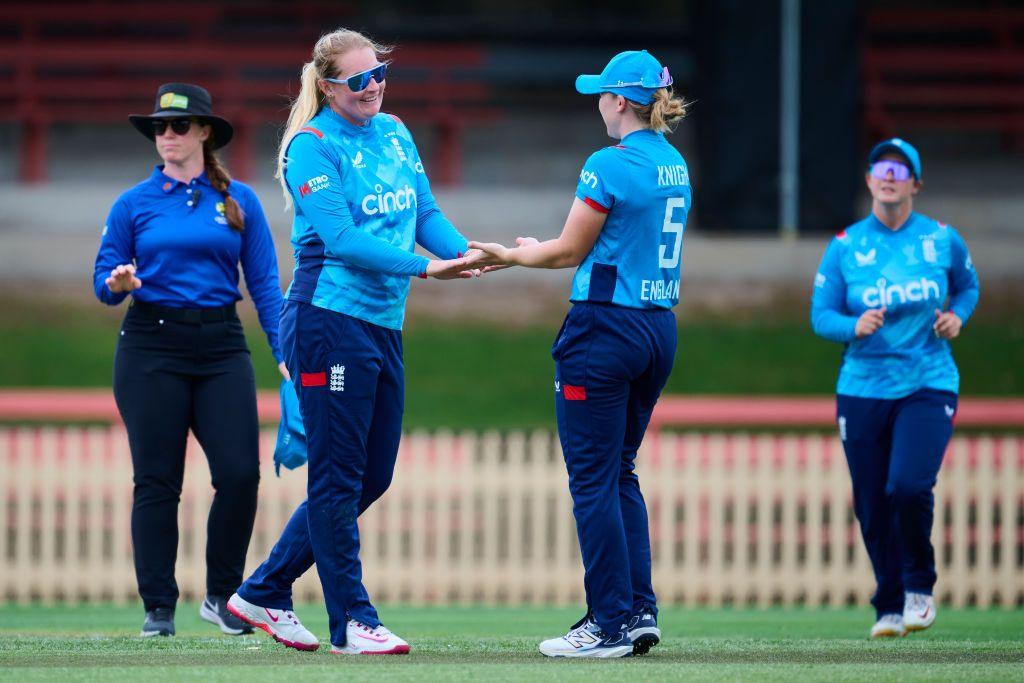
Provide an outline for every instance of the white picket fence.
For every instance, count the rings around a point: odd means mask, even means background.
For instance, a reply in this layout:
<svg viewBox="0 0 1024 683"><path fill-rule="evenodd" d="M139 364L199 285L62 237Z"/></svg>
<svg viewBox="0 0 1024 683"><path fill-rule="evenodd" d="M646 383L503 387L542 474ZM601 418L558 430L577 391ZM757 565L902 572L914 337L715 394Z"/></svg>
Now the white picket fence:
<svg viewBox="0 0 1024 683"><path fill-rule="evenodd" d="M873 578L852 512L850 482L840 445L832 435L743 433L673 434L649 435L639 456L638 474L649 507L656 591L662 604L864 604L873 590ZM410 434L404 440L391 490L361 519L364 577L374 600L418 604L570 604L582 601L582 573L564 467L556 438L548 432L497 434ZM106 428L0 428L0 589L6 601L129 601L137 599L129 531L132 476L126 436L121 425ZM938 596L948 604L1011 607L1024 604L1024 435L957 436L952 443L937 486L934 538L939 569ZM195 441L190 441L181 509L177 578L184 597L201 597L205 584L204 550L206 517L212 493L207 465ZM265 556L305 491L305 468L275 478L270 464L274 433L262 434L260 504L246 571L253 569ZM299 601L321 600L319 578L313 569L295 587Z"/></svg>

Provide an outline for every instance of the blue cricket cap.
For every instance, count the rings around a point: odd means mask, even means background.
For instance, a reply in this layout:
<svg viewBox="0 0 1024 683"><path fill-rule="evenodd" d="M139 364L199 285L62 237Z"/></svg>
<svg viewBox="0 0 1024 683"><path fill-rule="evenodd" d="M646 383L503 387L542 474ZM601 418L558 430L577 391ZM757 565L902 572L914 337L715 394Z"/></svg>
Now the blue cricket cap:
<svg viewBox="0 0 1024 683"><path fill-rule="evenodd" d="M895 153L901 155L908 161L914 176L918 181L921 181L921 165L919 153L911 144L899 138L893 138L879 143L870 151L868 159L868 165L872 164L876 161L883 155L887 153Z"/></svg>
<svg viewBox="0 0 1024 683"><path fill-rule="evenodd" d="M645 50L621 52L613 57L599 75L581 75L577 77L575 85L577 91L582 94L599 94L603 92L611 92L643 105L650 104L657 89L669 86L673 82L667 68Z"/></svg>

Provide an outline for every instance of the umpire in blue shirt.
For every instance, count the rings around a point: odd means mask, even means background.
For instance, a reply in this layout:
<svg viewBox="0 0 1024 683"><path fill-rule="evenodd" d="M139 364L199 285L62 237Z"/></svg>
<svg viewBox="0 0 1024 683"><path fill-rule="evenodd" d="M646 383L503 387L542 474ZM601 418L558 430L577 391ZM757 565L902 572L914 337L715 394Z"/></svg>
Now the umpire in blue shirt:
<svg viewBox="0 0 1024 683"><path fill-rule="evenodd" d="M153 142L162 161L144 181L122 193L110 211L95 264L94 291L102 302L115 306L131 294L132 300L121 328L114 363L114 394L127 430L134 469L134 491L131 526L137 582L146 612L141 636L174 635L174 610L179 593L174 575L178 536L177 513L183 478L187 434L191 428L208 459L215 494L207 526L207 594L199 614L231 636L252 631L225 608L226 599L239 587L256 511L259 478L257 406L253 365L236 309L239 294L239 263L272 351L286 377L277 336L282 297L272 236L254 190L231 178L214 151L230 142L233 132L230 122L213 114L210 93L195 84L171 83L159 87L154 114L128 117L136 129Z"/></svg>

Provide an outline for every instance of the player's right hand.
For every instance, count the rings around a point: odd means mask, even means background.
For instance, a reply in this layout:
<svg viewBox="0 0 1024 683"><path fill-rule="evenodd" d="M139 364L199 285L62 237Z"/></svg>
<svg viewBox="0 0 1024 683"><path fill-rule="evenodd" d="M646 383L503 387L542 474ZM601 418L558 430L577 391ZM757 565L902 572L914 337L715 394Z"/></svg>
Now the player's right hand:
<svg viewBox="0 0 1024 683"><path fill-rule="evenodd" d="M879 309L870 309L864 312L857 321L855 328L855 334L857 338L862 338L874 334L878 329L884 325L884 319L886 308L884 307Z"/></svg>
<svg viewBox="0 0 1024 683"><path fill-rule="evenodd" d="M112 293L130 292L135 289L141 288L142 284L141 280L136 275L136 267L132 264L123 264L113 268L110 275L104 282Z"/></svg>
<svg viewBox="0 0 1024 683"><path fill-rule="evenodd" d="M423 275L429 278L433 278L442 280L461 279L471 278L475 276L480 276L478 270L474 269L470 258L464 257L460 258L444 260L440 259L433 259L429 261Z"/></svg>

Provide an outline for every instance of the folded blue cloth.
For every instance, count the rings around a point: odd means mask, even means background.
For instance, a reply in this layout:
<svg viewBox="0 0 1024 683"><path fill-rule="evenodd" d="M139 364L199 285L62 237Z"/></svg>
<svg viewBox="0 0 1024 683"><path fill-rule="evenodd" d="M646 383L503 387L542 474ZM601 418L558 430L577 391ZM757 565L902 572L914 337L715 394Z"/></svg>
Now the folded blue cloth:
<svg viewBox="0 0 1024 683"><path fill-rule="evenodd" d="M287 469L295 469L307 463L307 443L298 400L294 384L289 380L282 380L280 388L281 416L274 454L275 473L280 477L280 468L283 464Z"/></svg>

